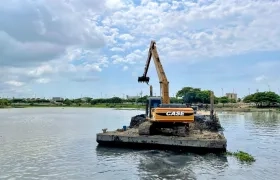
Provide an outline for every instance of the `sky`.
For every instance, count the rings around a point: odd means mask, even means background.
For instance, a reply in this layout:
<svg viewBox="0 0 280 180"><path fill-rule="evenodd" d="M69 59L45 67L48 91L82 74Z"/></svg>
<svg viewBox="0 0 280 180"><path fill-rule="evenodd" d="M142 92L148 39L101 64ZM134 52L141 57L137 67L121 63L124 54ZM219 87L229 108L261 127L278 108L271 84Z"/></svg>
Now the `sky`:
<svg viewBox="0 0 280 180"><path fill-rule="evenodd" d="M280 0L179 0L175 1L167 0L43 0L6 0L0 7L0 97L33 97L42 98L61 97L76 98L88 96L93 98L118 96L122 97L128 95L132 96L149 94L149 85L142 83L138 83L138 77L143 74L151 40L155 40L159 56L167 76L170 88L170 96L174 96L178 90L187 86L205 89L213 90L216 96L221 96L227 93L235 92L240 98L257 91L273 91L279 94L280 84L280 78L279 74L280 66ZM148 73L155 95L160 95L159 81L154 64L152 61Z"/></svg>

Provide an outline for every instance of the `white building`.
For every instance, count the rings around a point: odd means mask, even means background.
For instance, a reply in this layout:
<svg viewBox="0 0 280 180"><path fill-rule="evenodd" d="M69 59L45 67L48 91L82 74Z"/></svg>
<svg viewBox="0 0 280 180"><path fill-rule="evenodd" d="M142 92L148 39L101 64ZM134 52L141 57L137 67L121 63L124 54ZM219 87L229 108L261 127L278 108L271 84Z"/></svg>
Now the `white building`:
<svg viewBox="0 0 280 180"><path fill-rule="evenodd" d="M61 97L53 97L52 100L55 101L63 101L65 99Z"/></svg>

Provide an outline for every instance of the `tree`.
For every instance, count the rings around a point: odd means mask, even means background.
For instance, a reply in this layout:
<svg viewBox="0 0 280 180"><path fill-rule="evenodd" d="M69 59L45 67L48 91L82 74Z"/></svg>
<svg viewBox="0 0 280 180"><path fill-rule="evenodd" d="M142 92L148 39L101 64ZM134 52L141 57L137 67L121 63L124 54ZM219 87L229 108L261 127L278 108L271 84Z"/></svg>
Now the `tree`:
<svg viewBox="0 0 280 180"><path fill-rule="evenodd" d="M92 98L88 97L84 97L85 102L87 103L91 103Z"/></svg>
<svg viewBox="0 0 280 180"><path fill-rule="evenodd" d="M63 103L67 105L68 106L70 106L72 104L71 100L67 99L65 99Z"/></svg>
<svg viewBox="0 0 280 180"><path fill-rule="evenodd" d="M245 96L243 100L244 103L249 103L253 102L254 94L250 94L252 95Z"/></svg>
<svg viewBox="0 0 280 180"><path fill-rule="evenodd" d="M0 99L0 107L9 106L10 104L9 100L7 99Z"/></svg>
<svg viewBox="0 0 280 180"><path fill-rule="evenodd" d="M228 97L224 96L220 98L219 101L219 102L223 104L223 108L224 106L224 104L229 102L229 101Z"/></svg>
<svg viewBox="0 0 280 180"><path fill-rule="evenodd" d="M142 97L137 99L137 102L144 104L146 103L148 96L144 96Z"/></svg>
<svg viewBox="0 0 280 180"><path fill-rule="evenodd" d="M183 101L184 100L173 97L170 97L170 103L177 103L175 104L180 103L180 104L183 103Z"/></svg>
<svg viewBox="0 0 280 180"><path fill-rule="evenodd" d="M201 90L197 88L188 87L184 87L176 93L176 97L184 97L185 95L186 94L190 92L198 92Z"/></svg>
<svg viewBox="0 0 280 180"><path fill-rule="evenodd" d="M75 99L72 101L76 104L81 104L82 103L82 99L80 98L76 99Z"/></svg>
<svg viewBox="0 0 280 180"><path fill-rule="evenodd" d="M197 100L203 103L210 103L210 99L211 91L209 90L205 90L197 92Z"/></svg>
<svg viewBox="0 0 280 180"><path fill-rule="evenodd" d="M268 91L270 92L257 92L253 94L246 96L243 100L243 102L248 103L255 103L257 107L261 107L266 106L268 107L274 104L279 103L280 103L280 96L278 95L274 92Z"/></svg>
<svg viewBox="0 0 280 180"><path fill-rule="evenodd" d="M108 101L108 103L114 103L112 104L122 103L122 99L118 97L112 97L114 98L109 98Z"/></svg>
<svg viewBox="0 0 280 180"><path fill-rule="evenodd" d="M201 90L200 88L184 87L176 93L176 97L182 97L185 103L210 103L210 97L211 91L209 90ZM218 101L213 101L216 102Z"/></svg>

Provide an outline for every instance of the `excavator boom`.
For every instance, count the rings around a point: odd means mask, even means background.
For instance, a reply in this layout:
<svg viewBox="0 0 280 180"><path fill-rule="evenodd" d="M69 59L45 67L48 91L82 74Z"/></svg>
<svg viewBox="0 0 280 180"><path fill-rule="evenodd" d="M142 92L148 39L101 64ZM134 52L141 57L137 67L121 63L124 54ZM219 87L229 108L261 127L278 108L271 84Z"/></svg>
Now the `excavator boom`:
<svg viewBox="0 0 280 180"><path fill-rule="evenodd" d="M158 54L155 41L151 41L147 59L143 75L144 76L138 77L138 82L146 82L148 85L150 78L146 76L150 65L151 58L153 58L159 80L160 85L161 97L152 97L147 98L146 108L145 121L149 120L139 125L139 135L150 135L156 133L161 132L162 128L170 128L173 135L185 136L189 128L189 123L194 123L194 109L190 108L183 104L170 104L169 89L169 82L166 76ZM152 86L150 86L150 95L152 95Z"/></svg>
<svg viewBox="0 0 280 180"><path fill-rule="evenodd" d="M138 82L144 82L149 83L150 78L146 76L148 75L147 74L152 56L154 61L154 62L157 72L160 84L161 93L162 101L163 104L170 104L169 89L169 82L166 76L162 65L158 54L155 41L151 41L150 47L149 49L148 56L145 67L143 75L144 76L138 77Z"/></svg>

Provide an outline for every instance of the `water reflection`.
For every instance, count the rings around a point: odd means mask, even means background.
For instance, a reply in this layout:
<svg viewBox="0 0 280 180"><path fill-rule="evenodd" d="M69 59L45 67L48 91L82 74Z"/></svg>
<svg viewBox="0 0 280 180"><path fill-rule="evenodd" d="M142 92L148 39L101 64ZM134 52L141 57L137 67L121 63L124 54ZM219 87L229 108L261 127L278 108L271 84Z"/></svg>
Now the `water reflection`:
<svg viewBox="0 0 280 180"><path fill-rule="evenodd" d="M280 113L274 112L256 112L248 114L250 113L245 114L245 118L251 120L254 125L264 127L262 126L269 127L279 127L280 121Z"/></svg>
<svg viewBox="0 0 280 180"><path fill-rule="evenodd" d="M103 162L104 164L108 164L112 163L116 159L120 160L121 159L127 162L127 165L136 166L137 164L138 174L141 179L154 179L152 178L161 179L195 179L215 177L217 173L223 173L228 166L227 157L225 156L220 156L212 154L204 155L200 155L189 153L185 154L166 151L144 150L118 149L120 148L110 148L99 146L96 149L96 151L98 162ZM216 172L212 174L211 172Z"/></svg>
<svg viewBox="0 0 280 180"><path fill-rule="evenodd" d="M241 113L237 112L219 112L218 115L220 119L222 119L223 122L229 122L227 121L235 122L239 122L246 119L246 121L255 124L253 125L264 127L262 126L273 127L279 127L280 123L280 113L276 112L245 112Z"/></svg>

